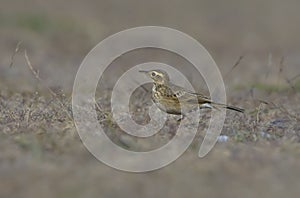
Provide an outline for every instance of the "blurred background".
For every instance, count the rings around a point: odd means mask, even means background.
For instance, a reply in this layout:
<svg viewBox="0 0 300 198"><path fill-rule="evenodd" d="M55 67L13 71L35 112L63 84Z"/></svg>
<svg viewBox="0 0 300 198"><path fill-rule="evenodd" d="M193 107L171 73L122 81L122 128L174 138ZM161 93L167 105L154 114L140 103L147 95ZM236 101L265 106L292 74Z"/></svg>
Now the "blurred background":
<svg viewBox="0 0 300 198"><path fill-rule="evenodd" d="M65 93L70 93L77 70L87 53L98 43L110 35L129 28L140 26L164 26L179 30L197 39L209 52L219 67L224 77L230 71L230 77L224 80L229 91L228 98L243 106L243 100L248 100L248 93L254 88L263 92L265 98L271 97L281 103L289 102L289 109L299 109L299 99L300 81L293 81L292 95L288 92L273 93L274 90L289 89L288 82L300 73L300 0L253 0L249 1L231 0L221 1L183 0L154 0L150 1L132 0L76 0L68 1L54 0L50 1L42 0L0 0L0 89L14 93L25 93L40 90L40 86L26 65L24 54L25 48L34 67L38 70L41 77L49 87L63 89ZM228 144L218 144L212 153L204 159L198 159L197 154L198 147L188 151L173 164L158 171L142 174L132 174L118 171L104 165L93 158L83 146L78 137L63 136L63 141L60 133L70 130L64 125L58 124L45 129L38 130L38 134L46 132L47 136L36 136L35 131L24 137L24 129L16 128L14 132L6 133L3 122L0 146L0 196L7 197L89 197L258 197L295 197L300 193L299 126L299 120L284 126L279 141L252 141L244 143L229 142ZM108 72L107 79L131 65L132 57L145 58L141 53L135 52L127 59L118 60L112 70ZM285 128L293 129L294 137L298 138L290 148L290 139L285 136ZM11 58L16 46L21 41L20 52L15 55L12 67L10 69ZM36 145L40 146L44 157L36 157ZM149 58L162 56L158 51L150 52ZM181 62L172 61L174 57L166 55L167 62L177 64ZM241 55L243 59L232 72L231 69ZM279 111L270 116L281 116ZM246 121L251 125L256 121ZM230 120L235 123L236 116ZM198 78L192 78L196 83Z"/></svg>
<svg viewBox="0 0 300 198"><path fill-rule="evenodd" d="M29 0L23 2L11 0L10 1L2 0L0 9L1 45L1 80L19 89L29 87L28 69L23 67L24 61L23 56L16 56L15 67L9 70L3 65L9 65L11 55L19 41L23 41L22 46L27 49L29 57L39 70L42 77L49 82L67 89L71 88L75 74L81 62L87 53L99 42L110 35L132 27L149 25L164 26L176 29L188 34L197 39L211 54L224 76L230 69L240 56L244 56L240 68L233 72L229 83L247 85L256 81L273 82L277 80L277 75L281 58L284 57L284 62L286 69L284 75L288 78L292 78L296 70L299 71L299 50L300 41L299 37L300 29L298 25L300 21L300 15L298 11L300 3L296 0L289 0L284 2L275 0L258 0L242 2L237 0L228 0L223 2L190 0L183 2L179 0L146 1L124 0L101 1L91 0L83 2L78 0L62 2L56 1ZM20 78L20 73L24 78L21 83L16 83L15 78Z"/></svg>

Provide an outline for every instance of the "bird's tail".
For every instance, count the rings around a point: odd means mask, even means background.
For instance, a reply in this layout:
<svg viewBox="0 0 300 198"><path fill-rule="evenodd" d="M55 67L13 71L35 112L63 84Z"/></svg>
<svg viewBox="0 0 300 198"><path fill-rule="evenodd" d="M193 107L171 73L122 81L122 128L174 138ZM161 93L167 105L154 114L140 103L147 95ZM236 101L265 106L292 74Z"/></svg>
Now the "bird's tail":
<svg viewBox="0 0 300 198"><path fill-rule="evenodd" d="M245 112L245 109L244 109L237 107L233 106L225 105L225 109L226 108L230 110L232 110L243 113Z"/></svg>
<svg viewBox="0 0 300 198"><path fill-rule="evenodd" d="M232 110L243 113L245 112L245 109L229 105L220 104L216 103L214 103L213 106L217 108L219 107L224 108L231 110Z"/></svg>

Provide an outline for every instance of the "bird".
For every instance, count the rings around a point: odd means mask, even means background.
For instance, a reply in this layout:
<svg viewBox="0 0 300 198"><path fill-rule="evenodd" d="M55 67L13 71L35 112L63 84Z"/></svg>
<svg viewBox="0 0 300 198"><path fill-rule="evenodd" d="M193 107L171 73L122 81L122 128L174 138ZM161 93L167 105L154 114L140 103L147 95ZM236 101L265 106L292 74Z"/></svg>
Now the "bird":
<svg viewBox="0 0 300 198"><path fill-rule="evenodd" d="M214 102L208 97L200 93L194 93L182 87L176 85L170 82L170 78L167 72L163 70L159 69L151 70L147 71L143 70L138 71L145 74L152 79L153 83L152 92L152 100L157 106L161 110L169 114L180 115L184 116L181 110L181 104L185 105L192 110L198 107L203 108L213 108L215 109L224 108L238 112L243 113L245 110L241 108L225 104L218 103Z"/></svg>

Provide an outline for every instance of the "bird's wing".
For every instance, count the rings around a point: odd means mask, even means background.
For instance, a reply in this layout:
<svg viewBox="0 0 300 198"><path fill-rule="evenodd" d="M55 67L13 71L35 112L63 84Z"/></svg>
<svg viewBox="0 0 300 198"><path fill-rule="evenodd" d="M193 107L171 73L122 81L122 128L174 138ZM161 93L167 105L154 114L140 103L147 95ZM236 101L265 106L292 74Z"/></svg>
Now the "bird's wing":
<svg viewBox="0 0 300 198"><path fill-rule="evenodd" d="M203 95L199 93L194 93L190 91L176 85L172 84L171 83L170 87L178 99L184 102L195 104L210 103L212 102L210 98Z"/></svg>

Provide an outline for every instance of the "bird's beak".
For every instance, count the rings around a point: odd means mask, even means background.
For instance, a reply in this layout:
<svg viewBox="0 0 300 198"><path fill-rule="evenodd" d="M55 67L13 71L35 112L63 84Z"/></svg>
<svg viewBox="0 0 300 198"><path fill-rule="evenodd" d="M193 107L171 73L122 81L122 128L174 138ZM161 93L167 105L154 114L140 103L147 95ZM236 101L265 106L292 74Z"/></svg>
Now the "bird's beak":
<svg viewBox="0 0 300 198"><path fill-rule="evenodd" d="M143 70L139 70L139 72L144 73L146 73L147 75L148 71Z"/></svg>

